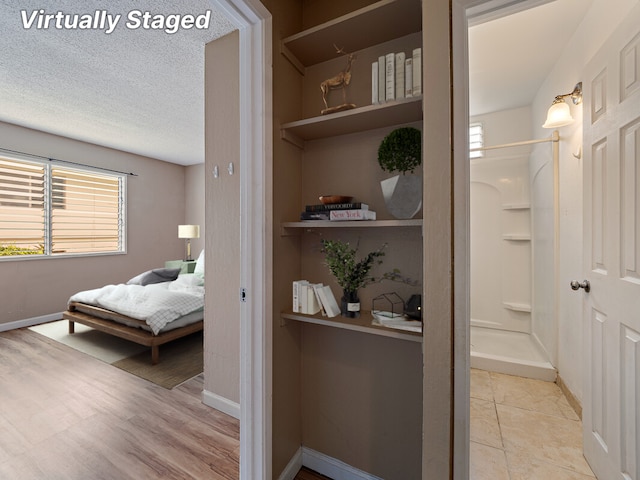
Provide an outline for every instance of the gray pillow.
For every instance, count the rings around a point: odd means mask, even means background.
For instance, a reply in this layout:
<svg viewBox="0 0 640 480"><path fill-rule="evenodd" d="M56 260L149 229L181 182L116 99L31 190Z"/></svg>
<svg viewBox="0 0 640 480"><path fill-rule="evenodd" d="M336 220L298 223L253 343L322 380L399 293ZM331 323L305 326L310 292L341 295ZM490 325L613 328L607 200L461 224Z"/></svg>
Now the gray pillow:
<svg viewBox="0 0 640 480"><path fill-rule="evenodd" d="M128 285L139 285L143 286L158 283L172 281L176 279L180 272L181 268L170 269L168 268L159 268L147 271L134 277L127 282Z"/></svg>

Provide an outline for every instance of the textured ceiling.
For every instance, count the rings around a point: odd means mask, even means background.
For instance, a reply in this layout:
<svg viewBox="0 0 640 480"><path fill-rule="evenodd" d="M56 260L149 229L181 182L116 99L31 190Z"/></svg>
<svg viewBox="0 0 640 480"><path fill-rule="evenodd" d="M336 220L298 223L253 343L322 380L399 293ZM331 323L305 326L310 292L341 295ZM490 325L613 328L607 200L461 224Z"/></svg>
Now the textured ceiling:
<svg viewBox="0 0 640 480"><path fill-rule="evenodd" d="M29 0L0 0L0 120L64 136L184 165L204 162L204 45L234 29L225 17L215 11L211 12L210 28L182 30L172 34L156 29L126 28L127 14L133 10L148 11L152 14L202 14L213 8L209 0L138 0L134 2L126 0L59 0L52 2ZM115 30L109 34L100 29L48 29L24 28L20 11L25 9L28 15L41 8L54 15L58 10L67 14L94 15L97 10L122 16Z"/></svg>

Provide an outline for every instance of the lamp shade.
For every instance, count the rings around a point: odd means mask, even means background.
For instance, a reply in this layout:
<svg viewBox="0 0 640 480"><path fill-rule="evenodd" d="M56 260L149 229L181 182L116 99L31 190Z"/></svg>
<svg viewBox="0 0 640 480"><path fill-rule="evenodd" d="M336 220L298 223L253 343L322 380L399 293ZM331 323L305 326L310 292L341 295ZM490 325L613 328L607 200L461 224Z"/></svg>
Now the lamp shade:
<svg viewBox="0 0 640 480"><path fill-rule="evenodd" d="M178 238L185 238L189 239L194 238L200 238L200 229L199 225L178 225Z"/></svg>
<svg viewBox="0 0 640 480"><path fill-rule="evenodd" d="M574 120L571 115L569 105L563 101L554 102L549 109L546 121L542 126L544 128L553 128L560 127L571 124Z"/></svg>

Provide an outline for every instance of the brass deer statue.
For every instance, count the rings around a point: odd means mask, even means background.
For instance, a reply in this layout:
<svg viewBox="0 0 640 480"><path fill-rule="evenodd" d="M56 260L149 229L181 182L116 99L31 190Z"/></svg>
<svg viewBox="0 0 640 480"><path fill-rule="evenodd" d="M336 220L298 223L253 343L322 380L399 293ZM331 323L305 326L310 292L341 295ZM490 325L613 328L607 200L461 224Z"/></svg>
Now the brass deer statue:
<svg viewBox="0 0 640 480"><path fill-rule="evenodd" d="M343 110L356 107L354 104L347 104L346 99L346 86L351 82L351 67L353 62L356 58L355 54L345 52L343 48L339 48L334 44L337 53L339 54L343 53L347 54L347 64L345 69L334 76L324 81L320 85L320 87L325 108L322 112L322 114ZM330 90L337 89L342 87L343 99L343 105L329 108L327 101L327 96Z"/></svg>

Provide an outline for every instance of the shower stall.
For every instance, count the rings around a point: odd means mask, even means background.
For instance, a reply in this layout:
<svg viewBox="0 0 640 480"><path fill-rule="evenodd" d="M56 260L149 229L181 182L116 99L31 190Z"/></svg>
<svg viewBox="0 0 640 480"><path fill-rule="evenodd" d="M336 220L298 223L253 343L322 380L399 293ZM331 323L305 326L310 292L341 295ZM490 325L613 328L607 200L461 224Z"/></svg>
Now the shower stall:
<svg viewBox="0 0 640 480"><path fill-rule="evenodd" d="M509 142L477 149L483 155L470 161L471 302L470 335L471 367L503 373L553 381L557 375L554 365L557 347L557 332L555 296L558 213L557 167L558 163L558 135L556 131L550 137L537 140Z"/></svg>

